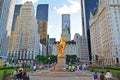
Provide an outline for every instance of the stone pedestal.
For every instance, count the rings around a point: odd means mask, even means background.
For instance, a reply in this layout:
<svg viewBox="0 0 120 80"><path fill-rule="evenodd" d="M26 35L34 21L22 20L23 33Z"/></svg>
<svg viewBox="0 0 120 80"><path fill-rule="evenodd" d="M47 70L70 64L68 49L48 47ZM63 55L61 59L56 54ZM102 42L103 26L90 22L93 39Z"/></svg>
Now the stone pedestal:
<svg viewBox="0 0 120 80"><path fill-rule="evenodd" d="M66 63L66 59L65 55L61 56L58 56L57 59L57 64L55 66L55 71L64 71L64 67L65 69L67 67Z"/></svg>

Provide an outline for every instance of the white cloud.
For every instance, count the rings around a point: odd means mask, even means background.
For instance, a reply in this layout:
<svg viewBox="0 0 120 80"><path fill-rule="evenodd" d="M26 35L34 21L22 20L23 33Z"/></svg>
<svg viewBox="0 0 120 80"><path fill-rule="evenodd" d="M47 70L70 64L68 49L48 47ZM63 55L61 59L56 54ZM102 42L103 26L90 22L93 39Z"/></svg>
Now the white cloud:
<svg viewBox="0 0 120 80"><path fill-rule="evenodd" d="M64 4L63 6L58 8L56 7L54 7L54 10L59 14L65 14L70 13L68 14L73 13L78 13L76 12L80 11L80 2L79 2L75 0L66 0L71 4L69 5Z"/></svg>
<svg viewBox="0 0 120 80"><path fill-rule="evenodd" d="M18 0L15 2L19 3L23 3L22 4L26 2L27 1L32 1L34 4L39 1L37 0Z"/></svg>

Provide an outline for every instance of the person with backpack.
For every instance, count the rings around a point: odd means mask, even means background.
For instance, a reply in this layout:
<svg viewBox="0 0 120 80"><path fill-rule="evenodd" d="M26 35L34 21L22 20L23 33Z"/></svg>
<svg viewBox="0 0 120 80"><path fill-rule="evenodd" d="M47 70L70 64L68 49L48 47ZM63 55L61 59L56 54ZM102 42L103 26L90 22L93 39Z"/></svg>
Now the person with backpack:
<svg viewBox="0 0 120 80"><path fill-rule="evenodd" d="M105 72L101 72L100 76L100 80L105 80L104 73Z"/></svg>

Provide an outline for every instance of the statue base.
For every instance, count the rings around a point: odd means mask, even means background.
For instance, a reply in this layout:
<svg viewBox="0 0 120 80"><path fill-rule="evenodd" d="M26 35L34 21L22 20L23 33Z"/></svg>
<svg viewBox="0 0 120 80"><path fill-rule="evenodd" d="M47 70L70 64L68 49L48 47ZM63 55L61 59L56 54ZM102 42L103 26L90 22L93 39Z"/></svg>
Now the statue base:
<svg viewBox="0 0 120 80"><path fill-rule="evenodd" d="M57 59L57 65L56 63L54 71L67 71L65 69L67 68L65 55L61 56L58 56Z"/></svg>

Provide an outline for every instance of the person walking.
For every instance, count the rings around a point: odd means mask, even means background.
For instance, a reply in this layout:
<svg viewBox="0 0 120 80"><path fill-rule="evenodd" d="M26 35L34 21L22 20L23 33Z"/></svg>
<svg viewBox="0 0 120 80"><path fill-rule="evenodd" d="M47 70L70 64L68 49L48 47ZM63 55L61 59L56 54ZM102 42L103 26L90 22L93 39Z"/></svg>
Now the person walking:
<svg viewBox="0 0 120 80"><path fill-rule="evenodd" d="M77 67L77 71L79 71L79 69L80 65L78 63Z"/></svg>
<svg viewBox="0 0 120 80"><path fill-rule="evenodd" d="M100 80L105 80L104 73L105 72L101 72L100 76Z"/></svg>
<svg viewBox="0 0 120 80"><path fill-rule="evenodd" d="M96 71L95 71L93 75L94 80L98 80L98 75Z"/></svg>
<svg viewBox="0 0 120 80"><path fill-rule="evenodd" d="M111 70L108 70L105 75L106 80L113 80L113 77L111 72L109 71Z"/></svg>
<svg viewBox="0 0 120 80"><path fill-rule="evenodd" d="M35 63L33 67L34 71L35 73L37 68L37 67Z"/></svg>

